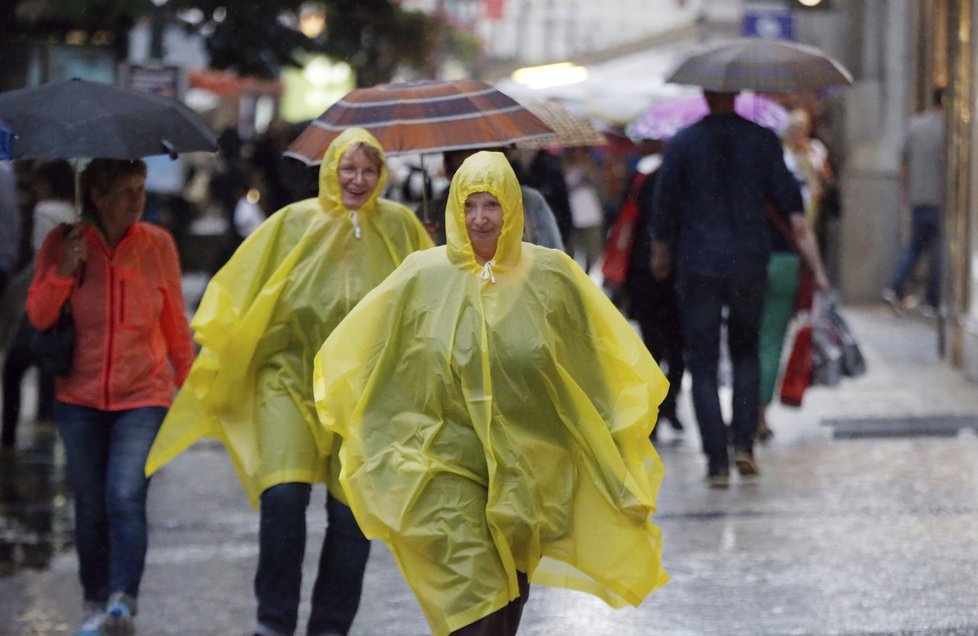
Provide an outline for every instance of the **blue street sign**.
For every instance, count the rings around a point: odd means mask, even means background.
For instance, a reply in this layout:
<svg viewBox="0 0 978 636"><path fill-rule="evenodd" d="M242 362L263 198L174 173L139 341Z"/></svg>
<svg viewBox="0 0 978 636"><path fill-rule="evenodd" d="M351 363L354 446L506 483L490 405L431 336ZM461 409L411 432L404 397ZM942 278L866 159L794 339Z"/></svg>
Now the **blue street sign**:
<svg viewBox="0 0 978 636"><path fill-rule="evenodd" d="M768 39L794 40L792 12L788 9L766 8L746 8L742 23L742 34L747 37L758 37Z"/></svg>

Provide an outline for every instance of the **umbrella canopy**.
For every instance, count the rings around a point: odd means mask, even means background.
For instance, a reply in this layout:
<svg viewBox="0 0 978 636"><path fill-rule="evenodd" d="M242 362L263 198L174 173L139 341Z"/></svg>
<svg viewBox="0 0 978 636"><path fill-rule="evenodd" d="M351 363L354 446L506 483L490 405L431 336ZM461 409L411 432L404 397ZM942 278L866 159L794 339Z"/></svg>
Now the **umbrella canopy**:
<svg viewBox="0 0 978 636"><path fill-rule="evenodd" d="M852 76L841 64L817 48L787 42L757 38L740 38L706 48L687 57L666 79L672 83L695 85L715 92L737 92L741 90L752 90L762 92L792 92L853 83Z"/></svg>
<svg viewBox="0 0 978 636"><path fill-rule="evenodd" d="M216 135L193 110L174 99L103 83L74 79L0 93L0 119L13 133L12 154L17 159L115 158L130 159L166 154L175 157L178 152L216 151Z"/></svg>
<svg viewBox="0 0 978 636"><path fill-rule="evenodd" d="M384 84L352 91L328 109L308 126L286 150L285 155L298 159L309 165L319 164L328 145L342 130L351 127L364 127L375 136L389 155L416 153L443 152L448 150L492 147L525 141L553 134L552 130L528 109L489 84L478 80L426 81Z"/></svg>
<svg viewBox="0 0 978 636"><path fill-rule="evenodd" d="M522 101L528 109L554 131L553 135L517 142L517 147L536 148L545 148L555 146L569 147L582 146L601 146L607 143L604 134L597 129L588 117L573 112L558 102L550 100Z"/></svg>
<svg viewBox="0 0 978 636"><path fill-rule="evenodd" d="M654 105L630 123L626 129L627 134L634 139L668 140L680 130L700 120L709 112L706 100L700 95L659 103ZM763 96L752 93L739 93L735 99L735 111L745 118L780 133L788 125L789 115L787 110L776 102Z"/></svg>

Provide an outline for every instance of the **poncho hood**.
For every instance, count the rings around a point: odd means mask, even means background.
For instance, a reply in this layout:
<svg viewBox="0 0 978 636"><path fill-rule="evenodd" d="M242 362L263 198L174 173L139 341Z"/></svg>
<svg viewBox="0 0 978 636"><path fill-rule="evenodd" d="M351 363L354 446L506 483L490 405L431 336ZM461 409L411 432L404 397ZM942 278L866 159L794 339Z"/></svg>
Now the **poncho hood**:
<svg viewBox="0 0 978 636"><path fill-rule="evenodd" d="M448 259L456 266L479 273L483 272L483 266L477 262L465 224L465 200L469 195L479 192L489 192L499 200L503 208L503 224L492 266L494 277L512 271L519 265L522 255L522 239L524 222L522 196L518 180L509 162L502 153L482 151L472 155L465 160L452 179L446 210L446 233Z"/></svg>
<svg viewBox="0 0 978 636"><path fill-rule="evenodd" d="M325 213L339 215L350 212L343 206L337 170L340 159L349 148L361 142L379 150L381 161L379 182L367 202L357 211L358 215L372 213L376 208L380 194L384 191L388 178L385 155L382 147L373 135L363 128L350 128L343 131L328 147L320 167L318 200Z"/></svg>

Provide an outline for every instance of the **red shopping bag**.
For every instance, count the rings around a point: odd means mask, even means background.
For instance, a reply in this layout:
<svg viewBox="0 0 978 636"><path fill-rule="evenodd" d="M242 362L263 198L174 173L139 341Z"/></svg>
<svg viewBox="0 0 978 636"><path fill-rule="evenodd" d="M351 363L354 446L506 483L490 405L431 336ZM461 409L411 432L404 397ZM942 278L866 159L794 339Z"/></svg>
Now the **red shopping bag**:
<svg viewBox="0 0 978 636"><path fill-rule="evenodd" d="M614 223L609 232L604 248L601 272L604 280L614 283L623 284L626 278L635 236L635 226L639 211L637 194L647 174L637 173L633 182L629 193Z"/></svg>
<svg viewBox="0 0 978 636"><path fill-rule="evenodd" d="M783 404L796 407L801 406L804 393L811 383L812 377L812 327L806 324L798 329L781 383L780 399Z"/></svg>

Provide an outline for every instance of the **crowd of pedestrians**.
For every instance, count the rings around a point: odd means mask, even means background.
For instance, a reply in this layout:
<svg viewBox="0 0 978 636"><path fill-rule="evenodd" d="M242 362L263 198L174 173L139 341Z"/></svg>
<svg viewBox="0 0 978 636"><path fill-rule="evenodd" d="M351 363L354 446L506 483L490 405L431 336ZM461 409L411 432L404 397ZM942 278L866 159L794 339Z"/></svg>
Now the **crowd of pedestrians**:
<svg viewBox="0 0 978 636"><path fill-rule="evenodd" d="M75 505L75 538L84 613L76 636L133 633L147 548L146 501L151 475L201 438L222 441L259 518L255 636L289 636L297 630L308 504L314 484L327 484L325 533L306 631L311 636L346 634L355 620L371 537L387 541L436 635L516 634L531 582L588 591L614 605L636 604L669 579L661 565L662 538L651 520L663 467L653 446L660 421L685 431L677 405L687 370L710 488L728 488L732 466L743 479L761 475L753 444L774 434L765 414L775 395L784 344L805 274L816 291L828 291L821 203L835 184L827 149L814 135L809 114L793 111L783 137L734 113L734 93L705 92L710 114L668 140L627 156L603 148L455 150L443 154L442 174L450 186L415 198L391 178L383 148L368 131L352 127L336 138L315 170L281 156L295 132L279 122L252 142L224 130L218 154L188 159L180 194L147 193L144 161L93 159L80 175L81 219L75 215L75 171L67 162L39 162L23 169L20 189L10 162L0 162L0 205L17 208L0 235L0 294L21 280L25 313L11 322L3 369L3 451L15 453L22 378L32 364L31 335L71 311L76 336L72 369L56 378L41 372L39 417L54 420L64 444ZM911 123L904 158L914 223L911 244L883 297L901 309L916 261L938 234L942 202L933 192L943 173L934 156L943 146L939 90L932 110ZM202 268L212 277L189 325L180 274L195 233L212 237ZM604 290L592 281L613 248L608 227L630 205L624 272ZM732 369L731 418L723 418L721 354L726 349ZM934 249L924 306L938 307L939 253ZM621 183L605 179L612 164L628 175Z"/></svg>

